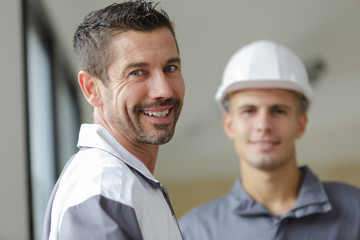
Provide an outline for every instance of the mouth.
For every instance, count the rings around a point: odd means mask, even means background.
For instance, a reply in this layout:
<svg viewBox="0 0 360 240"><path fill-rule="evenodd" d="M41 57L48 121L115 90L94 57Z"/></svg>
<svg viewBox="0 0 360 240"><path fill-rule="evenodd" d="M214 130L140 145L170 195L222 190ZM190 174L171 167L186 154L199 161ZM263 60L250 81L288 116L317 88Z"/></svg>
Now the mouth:
<svg viewBox="0 0 360 240"><path fill-rule="evenodd" d="M160 118L165 118L167 115L168 117L168 115L170 111L170 109L166 109L168 110L161 111L157 111L143 110L142 113L151 117Z"/></svg>
<svg viewBox="0 0 360 240"><path fill-rule="evenodd" d="M161 102L159 101L146 104L139 104L134 108L134 112L138 114L140 113L146 120L155 124L168 124L173 121L175 120L176 122L177 115L177 109L178 111L180 104L180 100L171 98Z"/></svg>
<svg viewBox="0 0 360 240"><path fill-rule="evenodd" d="M281 143L280 142L279 140L275 140L273 141L251 141L250 143L259 149L264 151L273 149L274 148Z"/></svg>
<svg viewBox="0 0 360 240"><path fill-rule="evenodd" d="M280 142L276 141L256 141L252 143L259 146L276 145Z"/></svg>

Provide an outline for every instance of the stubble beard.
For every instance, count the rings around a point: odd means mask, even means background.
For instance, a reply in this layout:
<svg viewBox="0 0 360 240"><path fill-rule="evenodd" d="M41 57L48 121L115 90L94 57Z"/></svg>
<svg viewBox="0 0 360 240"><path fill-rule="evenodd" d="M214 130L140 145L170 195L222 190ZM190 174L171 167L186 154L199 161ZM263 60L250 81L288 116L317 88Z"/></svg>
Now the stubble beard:
<svg viewBox="0 0 360 240"><path fill-rule="evenodd" d="M136 134L137 134L137 138L140 143L149 144L159 145L167 143L171 140L174 134L175 124L176 123L171 123L173 124L155 124L154 126L157 130L153 133L149 133L145 130L139 125L135 128Z"/></svg>
<svg viewBox="0 0 360 240"><path fill-rule="evenodd" d="M140 119L139 115L141 114L138 109L143 109L143 106L137 106L134 108L133 115L128 117L128 121L122 119L118 119L117 122L118 127L124 130L124 135L130 138L135 142L143 144L150 144L159 145L167 143L171 140L174 134L175 130L176 123L181 111L181 107L180 100L176 99L169 99L161 104L157 104L156 106L161 106L169 104L173 104L174 106L171 111L173 111L174 116L172 122L167 124L153 124L153 128L156 129L151 131L144 128L138 119ZM113 120L115 117L113 115Z"/></svg>
<svg viewBox="0 0 360 240"><path fill-rule="evenodd" d="M272 154L261 156L248 156L247 162L254 167L260 169L264 171L272 171L281 168L281 166L286 165L293 158L294 154L295 153L287 152L281 155L273 156L270 155Z"/></svg>

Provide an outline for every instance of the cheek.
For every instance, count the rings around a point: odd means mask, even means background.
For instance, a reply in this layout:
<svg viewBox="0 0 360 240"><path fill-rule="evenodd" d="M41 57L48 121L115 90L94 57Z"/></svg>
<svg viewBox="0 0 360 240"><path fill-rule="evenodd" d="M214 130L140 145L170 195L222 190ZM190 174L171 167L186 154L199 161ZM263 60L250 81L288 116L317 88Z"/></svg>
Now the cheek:
<svg viewBox="0 0 360 240"><path fill-rule="evenodd" d="M299 129L297 125L292 125L287 128L283 128L279 127L278 130L283 132L279 133L283 136L285 136L289 141L293 141L294 139L298 138ZM285 125L286 124L282 125L285 126Z"/></svg>
<svg viewBox="0 0 360 240"><path fill-rule="evenodd" d="M147 89L145 84L132 83L128 83L128 84L122 86L116 89L115 92L114 101L116 101L118 106L124 108L133 109L136 104L139 104L145 95Z"/></svg>
<svg viewBox="0 0 360 240"><path fill-rule="evenodd" d="M183 79L181 78L177 79L174 79L172 82L171 87L176 96L182 99L184 98L185 92L185 84Z"/></svg>
<svg viewBox="0 0 360 240"><path fill-rule="evenodd" d="M251 134L252 129L251 124L250 124L245 121L235 121L235 123L233 125L233 129L234 137L239 140L239 141L244 140Z"/></svg>

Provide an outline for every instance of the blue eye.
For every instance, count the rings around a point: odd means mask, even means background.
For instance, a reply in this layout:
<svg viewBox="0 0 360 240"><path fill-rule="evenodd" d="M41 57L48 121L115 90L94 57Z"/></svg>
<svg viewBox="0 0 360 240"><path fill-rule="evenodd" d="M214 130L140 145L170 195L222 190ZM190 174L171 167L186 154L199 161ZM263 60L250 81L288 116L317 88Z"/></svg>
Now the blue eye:
<svg viewBox="0 0 360 240"><path fill-rule="evenodd" d="M176 70L176 67L172 65L168 66L167 65L164 69L164 72L172 72Z"/></svg>
<svg viewBox="0 0 360 240"><path fill-rule="evenodd" d="M143 72L139 70L137 70L130 73L130 74L135 76L139 76L143 75Z"/></svg>

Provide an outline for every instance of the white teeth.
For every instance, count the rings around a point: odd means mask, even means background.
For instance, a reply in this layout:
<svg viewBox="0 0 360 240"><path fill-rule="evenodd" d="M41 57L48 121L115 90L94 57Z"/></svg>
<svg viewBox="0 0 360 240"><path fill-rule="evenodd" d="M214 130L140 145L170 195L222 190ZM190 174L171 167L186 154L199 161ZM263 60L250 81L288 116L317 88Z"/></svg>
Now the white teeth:
<svg viewBox="0 0 360 240"><path fill-rule="evenodd" d="M145 109L144 114L151 116L157 117L158 118L162 118L167 116L169 112L169 110L167 110L159 112L147 111Z"/></svg>
<svg viewBox="0 0 360 240"><path fill-rule="evenodd" d="M256 142L257 145L265 146L266 145L273 145L276 143L274 142Z"/></svg>

